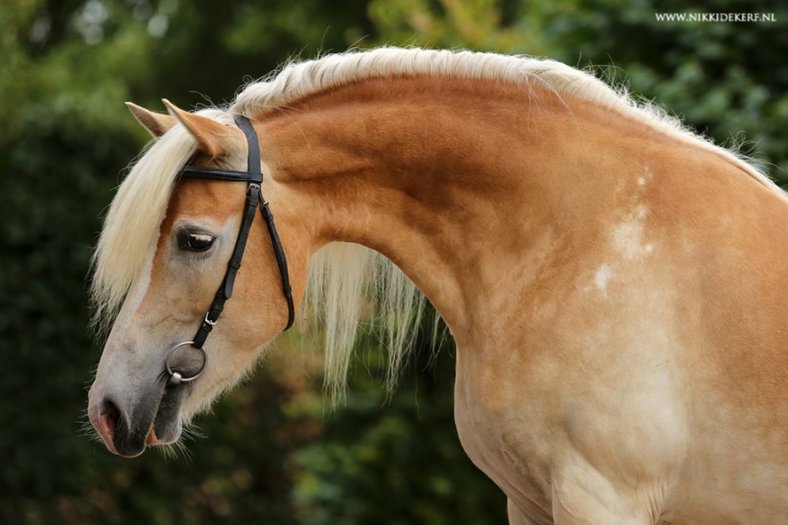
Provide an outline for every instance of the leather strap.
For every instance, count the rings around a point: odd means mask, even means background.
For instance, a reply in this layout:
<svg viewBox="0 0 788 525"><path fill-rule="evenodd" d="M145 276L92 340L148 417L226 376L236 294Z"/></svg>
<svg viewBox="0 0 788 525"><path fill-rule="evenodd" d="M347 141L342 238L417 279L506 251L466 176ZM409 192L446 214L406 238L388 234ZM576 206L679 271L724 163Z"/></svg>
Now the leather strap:
<svg viewBox="0 0 788 525"><path fill-rule="evenodd" d="M256 133L250 119L241 115L237 115L234 119L237 125L244 133L247 139L248 149L247 176L249 176L249 180L258 184L262 184L261 162L259 144Z"/></svg>
<svg viewBox="0 0 788 525"><path fill-rule="evenodd" d="M217 169L198 167L187 165L180 171L180 178L202 179L223 181L236 182L250 182L249 173Z"/></svg>
<svg viewBox="0 0 788 525"><path fill-rule="evenodd" d="M247 241L260 196L260 187L255 182L248 186L244 214L238 236L224 277L219 287L198 331L193 340L193 346L201 349L206 339L218 321L227 300L231 298L234 286L235 279L240 268Z"/></svg>
<svg viewBox="0 0 788 525"><path fill-rule="evenodd" d="M286 300L288 308L288 320L285 329L285 331L291 327L294 321L294 302L292 294L292 290L289 279L289 275L285 252L275 226L273 214L271 213L268 202L264 200L262 193L259 194L260 203L260 210L268 230L274 252L280 272L282 284L282 290Z"/></svg>

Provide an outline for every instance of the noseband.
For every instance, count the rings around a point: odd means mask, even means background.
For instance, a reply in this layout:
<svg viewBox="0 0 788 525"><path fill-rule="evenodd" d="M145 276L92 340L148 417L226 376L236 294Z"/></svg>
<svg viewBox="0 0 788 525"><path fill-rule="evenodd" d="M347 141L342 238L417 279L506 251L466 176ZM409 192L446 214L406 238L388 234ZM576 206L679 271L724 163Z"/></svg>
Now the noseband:
<svg viewBox="0 0 788 525"><path fill-rule="evenodd" d="M244 132L248 145L248 164L246 172L197 167L188 164L182 168L178 179L202 179L248 183L244 211L239 233L225 275L203 320L193 340L180 343L170 349L165 362L165 368L169 378L169 383L174 385L195 380L203 371L208 357L203 346L209 334L217 323L226 302L231 297L236 276L239 270L252 224L258 207L268 230L281 278L282 290L288 306L288 321L283 331L289 329L294 320L294 306L286 258L268 203L264 198L261 191L262 178L259 145L256 133L251 122L247 117L239 115L234 117L235 123ZM191 376L184 376L183 371L171 365L171 361L176 351L183 347L191 347L201 351L203 359L199 370Z"/></svg>

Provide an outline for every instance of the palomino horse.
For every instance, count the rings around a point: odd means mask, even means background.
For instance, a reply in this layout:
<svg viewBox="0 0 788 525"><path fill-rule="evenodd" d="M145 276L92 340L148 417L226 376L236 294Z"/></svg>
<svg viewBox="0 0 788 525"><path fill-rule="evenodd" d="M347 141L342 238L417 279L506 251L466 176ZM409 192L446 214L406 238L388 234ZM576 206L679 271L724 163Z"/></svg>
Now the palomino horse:
<svg viewBox="0 0 788 525"><path fill-rule="evenodd" d="M94 295L99 319L112 325L90 394L89 417L110 450L126 457L140 454L146 446L177 441L182 423L240 378L262 350L287 324L288 306L283 290L283 270L288 270L296 303L324 309L329 380L338 393L365 298L365 282L385 280L384 306L399 312L401 323L391 328L392 369L408 344L408 316L420 303L408 281L376 266L375 258L346 244L312 255L335 240L371 248L393 262L438 309L457 343L455 418L462 444L472 460L506 492L511 523L606 524L701 523L788 523L788 293L788 201L785 194L747 162L695 135L653 108L639 106L592 76L556 62L476 53L387 48L336 55L288 66L272 79L248 85L228 109L188 113L168 103L169 116L130 105L135 116L156 139L122 184L109 210L95 257ZM169 349L193 338L212 302L224 290L237 239L246 227L248 240L232 298L202 351L202 342ZM244 205L259 163L276 226L267 223ZM233 181L199 179L204 169L218 170ZM272 235L278 232L287 262L279 265ZM250 118L250 130L234 122L233 114Z"/></svg>

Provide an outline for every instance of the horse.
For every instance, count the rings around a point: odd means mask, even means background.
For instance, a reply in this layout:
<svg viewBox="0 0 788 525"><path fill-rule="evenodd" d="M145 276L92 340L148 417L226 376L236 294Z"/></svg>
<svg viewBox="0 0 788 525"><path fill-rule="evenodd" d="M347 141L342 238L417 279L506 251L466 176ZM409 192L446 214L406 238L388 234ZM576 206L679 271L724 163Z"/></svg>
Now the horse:
<svg viewBox="0 0 788 525"><path fill-rule="evenodd" d="M697 135L656 106L640 103L592 75L552 60L464 51L380 48L291 63L267 79L248 84L228 107L189 112L166 101L167 114L129 104L132 113L154 138L120 186L109 208L94 256L92 289L97 324L110 328L89 396L89 418L110 451L132 458L151 446L177 442L182 425L243 376L293 317L324 319L328 391L339 400L357 325L368 312L370 286L380 287L380 307L394 317L386 326L392 375L405 355L425 297L434 305L456 342L455 421L462 445L472 461L506 493L511 524L788 523L788 338L788 196L747 160ZM222 298L221 323L212 307ZM274 220L254 212L260 205ZM250 197L255 186L265 197Z"/></svg>

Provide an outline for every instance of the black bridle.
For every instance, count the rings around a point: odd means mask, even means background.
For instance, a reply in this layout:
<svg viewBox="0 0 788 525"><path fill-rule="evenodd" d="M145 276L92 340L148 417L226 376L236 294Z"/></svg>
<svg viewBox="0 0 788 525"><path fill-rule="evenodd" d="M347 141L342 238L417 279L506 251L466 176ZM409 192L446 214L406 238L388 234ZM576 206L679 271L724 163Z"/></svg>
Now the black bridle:
<svg viewBox="0 0 788 525"><path fill-rule="evenodd" d="M248 143L248 164L246 172L197 167L188 164L182 168L178 179L202 179L248 183L243 216L238 236L225 275L203 320L193 340L180 343L171 348L165 362L165 368L171 384L193 381L201 374L208 359L203 346L209 334L217 323L226 302L232 295L235 279L239 270L249 235L258 206L267 228L281 276L282 290L288 306L288 321L283 331L289 329L294 320L294 306L285 253L276 229L273 216L261 190L262 179L259 145L256 133L251 122L247 117L239 115L234 117L236 125L243 131ZM183 347L191 347L202 351L202 363L198 371L190 376L185 377L183 371L170 365L170 361L177 350Z"/></svg>

